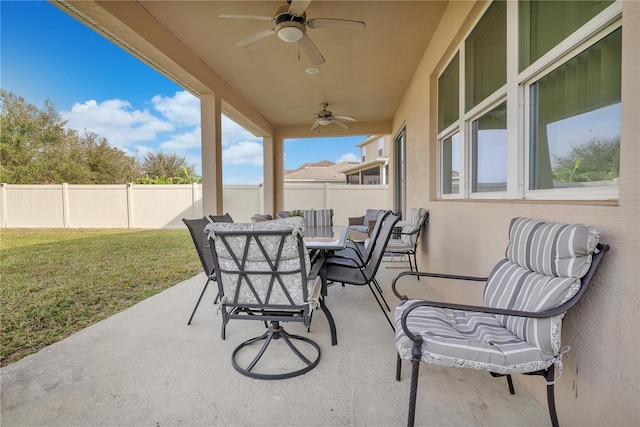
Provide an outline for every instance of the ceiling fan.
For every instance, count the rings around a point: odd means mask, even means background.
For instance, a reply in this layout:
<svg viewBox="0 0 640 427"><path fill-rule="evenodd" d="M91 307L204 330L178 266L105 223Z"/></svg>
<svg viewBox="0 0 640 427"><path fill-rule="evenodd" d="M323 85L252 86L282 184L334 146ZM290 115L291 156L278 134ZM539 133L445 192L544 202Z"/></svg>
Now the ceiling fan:
<svg viewBox="0 0 640 427"><path fill-rule="evenodd" d="M289 43L297 42L313 65L320 65L326 61L319 50L306 33L306 29L329 28L356 31L364 30L365 23L361 21L327 18L317 18L307 20L305 11L311 0L287 0L287 4L280 7L276 10L273 17L257 15L245 15L223 14L218 18L229 19L250 19L276 23L274 28L260 31L239 42L237 46L244 47L249 46L256 42L273 34L277 34L280 39Z"/></svg>
<svg viewBox="0 0 640 427"><path fill-rule="evenodd" d="M357 121L352 117L348 116L336 115L334 116L332 112L326 109L328 106L327 102L322 104L323 109L314 115L318 118L311 128L311 130L315 130L321 125L325 126L334 123L339 126L345 129L351 128L348 124L344 123L344 121Z"/></svg>

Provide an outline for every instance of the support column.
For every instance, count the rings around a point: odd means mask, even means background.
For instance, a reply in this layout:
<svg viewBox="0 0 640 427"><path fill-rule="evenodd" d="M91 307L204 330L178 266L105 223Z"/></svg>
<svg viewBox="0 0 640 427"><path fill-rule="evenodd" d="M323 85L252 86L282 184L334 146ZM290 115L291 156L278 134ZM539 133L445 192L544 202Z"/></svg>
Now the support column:
<svg viewBox="0 0 640 427"><path fill-rule="evenodd" d="M264 184L262 189L264 200L264 213L268 213L273 215L284 208L284 183L283 179L284 163L284 139L276 134L272 137L263 137L263 152Z"/></svg>
<svg viewBox="0 0 640 427"><path fill-rule="evenodd" d="M200 96L201 108L201 136L202 158L202 198L203 214L207 215L211 214L220 215L224 214L223 199L222 166L221 99L214 94L204 94Z"/></svg>

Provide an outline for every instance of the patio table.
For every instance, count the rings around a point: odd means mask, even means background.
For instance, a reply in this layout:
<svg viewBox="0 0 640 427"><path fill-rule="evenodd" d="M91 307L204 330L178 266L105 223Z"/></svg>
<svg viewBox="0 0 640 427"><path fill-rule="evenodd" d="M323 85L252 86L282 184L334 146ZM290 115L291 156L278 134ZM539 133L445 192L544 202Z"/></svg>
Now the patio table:
<svg viewBox="0 0 640 427"><path fill-rule="evenodd" d="M322 284L322 288L321 292L324 298L327 296L327 287L326 270L323 264L327 258L336 251L345 249L347 241L347 234L348 228L344 226L308 226L305 230L304 242L311 255L311 260L314 265L320 263L318 273L321 279ZM335 331L335 324L331 315L326 308L322 298L320 304L331 326ZM337 338L332 337L332 345L337 345Z"/></svg>

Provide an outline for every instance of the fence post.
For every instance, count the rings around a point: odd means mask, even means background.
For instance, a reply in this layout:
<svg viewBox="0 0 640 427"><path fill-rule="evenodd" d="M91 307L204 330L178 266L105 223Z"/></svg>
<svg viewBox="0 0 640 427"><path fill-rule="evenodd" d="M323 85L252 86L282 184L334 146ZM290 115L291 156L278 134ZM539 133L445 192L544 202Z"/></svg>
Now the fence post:
<svg viewBox="0 0 640 427"><path fill-rule="evenodd" d="M7 220L6 221L7 212L6 201L7 203L6 188L7 183L0 183L0 192L1 202L0 200L1 205L0 220L1 221L0 226L2 228L6 228L6 224Z"/></svg>
<svg viewBox="0 0 640 427"><path fill-rule="evenodd" d="M62 204L63 224L63 228L69 228L69 211L68 188L68 183L63 183L61 188L62 194Z"/></svg>
<svg viewBox="0 0 640 427"><path fill-rule="evenodd" d="M127 212L128 228L133 228L134 224L133 223L133 192L132 183L127 183L126 185L127 201Z"/></svg>

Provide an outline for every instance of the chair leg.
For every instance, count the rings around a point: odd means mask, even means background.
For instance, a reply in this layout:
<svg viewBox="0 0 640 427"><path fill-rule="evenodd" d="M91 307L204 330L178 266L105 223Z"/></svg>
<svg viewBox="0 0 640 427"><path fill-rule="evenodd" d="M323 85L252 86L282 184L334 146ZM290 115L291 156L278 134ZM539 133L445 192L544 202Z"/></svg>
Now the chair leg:
<svg viewBox="0 0 640 427"><path fill-rule="evenodd" d="M418 377L420 360L412 360L412 365L411 384L410 389L409 410L407 424L408 427L414 427L415 415L416 401L418 382Z"/></svg>
<svg viewBox="0 0 640 427"><path fill-rule="evenodd" d="M193 318L196 312L201 301L210 281L208 278L201 293L194 308L190 317L187 324L190 325Z"/></svg>
<svg viewBox="0 0 640 427"><path fill-rule="evenodd" d="M337 344L337 336L335 323L331 313L324 303L324 298L320 298L320 306L326 317L330 327L331 338L332 346L338 345Z"/></svg>
<svg viewBox="0 0 640 427"><path fill-rule="evenodd" d="M367 284L383 313L389 324L394 332L395 332L395 328L388 315L387 312L380 301L373 288L373 287L369 281ZM383 299L385 298L381 296ZM386 300L385 303L386 305Z"/></svg>
<svg viewBox="0 0 640 427"><path fill-rule="evenodd" d="M396 369L396 381L400 381L401 379L401 370L402 360L398 352L397 356Z"/></svg>
<svg viewBox="0 0 640 427"><path fill-rule="evenodd" d="M511 375L506 375L509 389L510 394L513 395L515 394L515 392Z"/></svg>
<svg viewBox="0 0 640 427"><path fill-rule="evenodd" d="M552 364L547 370L545 378L547 382L547 396L549 411L552 427L559 427L555 404L554 389L554 365Z"/></svg>

